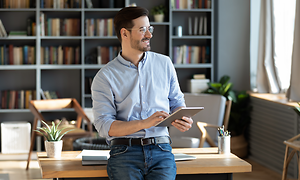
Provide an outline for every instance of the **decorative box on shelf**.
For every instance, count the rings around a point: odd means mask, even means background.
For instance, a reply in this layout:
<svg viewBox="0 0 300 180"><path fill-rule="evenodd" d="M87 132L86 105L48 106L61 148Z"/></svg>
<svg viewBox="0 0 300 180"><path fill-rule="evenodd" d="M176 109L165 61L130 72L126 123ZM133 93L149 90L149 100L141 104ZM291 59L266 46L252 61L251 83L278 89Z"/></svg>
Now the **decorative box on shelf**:
<svg viewBox="0 0 300 180"><path fill-rule="evenodd" d="M30 123L26 122L20 122L12 121L10 122L5 122L1 123L1 153L5 154L5 153L9 154L10 153L28 153L30 144L30 135L31 127Z"/></svg>
<svg viewBox="0 0 300 180"><path fill-rule="evenodd" d="M211 81L208 79L190 79L188 82L188 92L195 93L200 93L208 88L207 82L208 83Z"/></svg>

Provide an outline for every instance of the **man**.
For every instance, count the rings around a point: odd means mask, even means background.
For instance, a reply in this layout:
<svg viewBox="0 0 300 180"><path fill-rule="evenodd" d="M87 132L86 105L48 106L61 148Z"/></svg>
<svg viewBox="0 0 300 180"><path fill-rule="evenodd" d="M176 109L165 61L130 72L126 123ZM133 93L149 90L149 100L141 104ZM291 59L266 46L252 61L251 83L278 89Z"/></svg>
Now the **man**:
<svg viewBox="0 0 300 180"><path fill-rule="evenodd" d="M166 180L175 179L176 173L176 166L173 155L171 152L170 140L167 127L155 127L155 124L161 121L179 108L185 107L184 97L179 86L176 73L171 60L167 56L150 52L150 41L154 28L150 25L148 17L148 10L140 7L126 7L119 11L114 19L115 32L121 43L122 49L118 56L104 67L100 69L94 78L92 85L92 89L93 109L95 120L94 124L100 136L106 137L111 149L107 167L107 172L110 179L122 180L133 179L137 180L144 179L153 179ZM189 130L193 122L192 118L184 117L180 120L176 120L171 124L183 132Z"/></svg>

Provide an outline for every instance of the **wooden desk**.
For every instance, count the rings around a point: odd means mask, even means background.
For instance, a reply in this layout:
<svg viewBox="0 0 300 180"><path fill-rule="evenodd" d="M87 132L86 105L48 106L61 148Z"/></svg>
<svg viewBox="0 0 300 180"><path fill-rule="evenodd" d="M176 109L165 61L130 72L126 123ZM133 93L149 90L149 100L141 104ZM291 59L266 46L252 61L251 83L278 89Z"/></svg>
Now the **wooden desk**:
<svg viewBox="0 0 300 180"><path fill-rule="evenodd" d="M181 148L179 149L173 149L173 153L184 153L192 155L198 158L194 160L184 161L177 161L177 179L195 179L200 177L205 177L205 179L216 179L220 180L224 179L232 179L232 173L251 172L252 168L251 164L243 160L232 154L228 155L217 154L217 148ZM43 178L69 178L73 179L80 178L88 178L107 179L106 165L90 166L81 166L81 158L75 158L81 151L63 151L61 159L47 158L47 157L45 152L37 152L38 160Z"/></svg>

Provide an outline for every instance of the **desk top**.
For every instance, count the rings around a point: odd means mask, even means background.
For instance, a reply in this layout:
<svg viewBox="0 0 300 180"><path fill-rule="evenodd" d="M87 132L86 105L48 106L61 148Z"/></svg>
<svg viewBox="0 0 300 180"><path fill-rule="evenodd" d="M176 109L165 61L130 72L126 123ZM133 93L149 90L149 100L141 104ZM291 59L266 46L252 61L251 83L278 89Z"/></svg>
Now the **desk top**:
<svg viewBox="0 0 300 180"><path fill-rule="evenodd" d="M218 154L217 152L217 148L179 148L177 149L173 149L173 153L183 153L195 156L197 159L185 161L176 161L177 167L177 174L198 174L221 173L228 173L251 172L253 167L247 162L243 160L232 154L228 155ZM41 168L42 178L60 178L101 177L107 177L106 165L89 166L82 166L81 162L81 158L75 158L82 151L63 151L60 159L51 158L47 158L46 152L38 152L38 161Z"/></svg>

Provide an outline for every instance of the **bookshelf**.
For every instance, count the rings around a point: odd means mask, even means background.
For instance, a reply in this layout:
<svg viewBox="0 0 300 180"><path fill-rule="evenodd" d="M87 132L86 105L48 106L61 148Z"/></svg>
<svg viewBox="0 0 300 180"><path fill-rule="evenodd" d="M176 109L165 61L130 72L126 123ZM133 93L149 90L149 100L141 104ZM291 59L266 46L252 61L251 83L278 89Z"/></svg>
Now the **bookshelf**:
<svg viewBox="0 0 300 180"><path fill-rule="evenodd" d="M192 78L192 74L205 74L207 78L214 80L214 30L213 26L214 22L214 5L213 0L202 0L210 2L211 8L198 8L182 9L174 7L173 0L153 0L149 1L139 0L113 0L114 8L108 3L113 1L107 1L91 0L94 8L88 8L86 4L86 0L73 0L74 4L67 4L72 8L62 8L56 4L57 8L50 8L48 3L41 7L41 2L47 2L51 0L32 0L29 8L22 7L18 8L0 8L0 18L7 32L14 31L26 31L30 23L31 32L30 36L16 36L0 37L0 47L5 45L7 46L11 44L15 47L31 46L35 47L34 58L34 63L17 65L3 64L0 65L0 91L9 90L30 90L35 91L33 99L41 99L41 89L45 91L55 91L60 98L75 98L79 101L83 108L88 108L92 107L91 95L86 86L90 83L91 78L96 74L98 70L104 66L103 64L94 64L90 62L98 62L97 55L98 47L119 47L120 44L115 35L107 35L99 36L96 31L94 35L87 34L87 22L91 19L106 19L113 18L118 11L124 6L134 3L138 6L146 7L149 10L153 7L164 3L168 10L164 22L159 23L155 22L152 15L149 16L150 22L155 28L151 44L152 51L168 55L173 59L175 46L204 46L209 48L208 59L205 63L199 63L195 64L187 63L174 64L177 72L180 85L183 92L187 92L187 80ZM44 20L51 19L78 19L78 25L72 25L78 28L78 33L69 35L63 34L52 36L48 36L47 29L49 28L46 22L42 22L40 18L41 13L46 17ZM59 52L58 48L71 47L77 48L77 54L72 56L73 58L78 57L78 62L74 63L48 63L41 55L45 56L45 47L52 48L56 48L50 52ZM0 122L9 121L24 121L33 122L33 117L28 109L12 109L2 108L0 111ZM201 34L189 35L189 18L191 18L193 26L196 16L200 22L200 17L207 17L207 34ZM177 36L175 28L182 25L182 37ZM194 0L181 0L187 3ZM65 22L56 22L56 26ZM46 29L40 28L42 23ZM52 0L55 1L60 2L60 0ZM175 3L179 0L174 0Z"/></svg>

